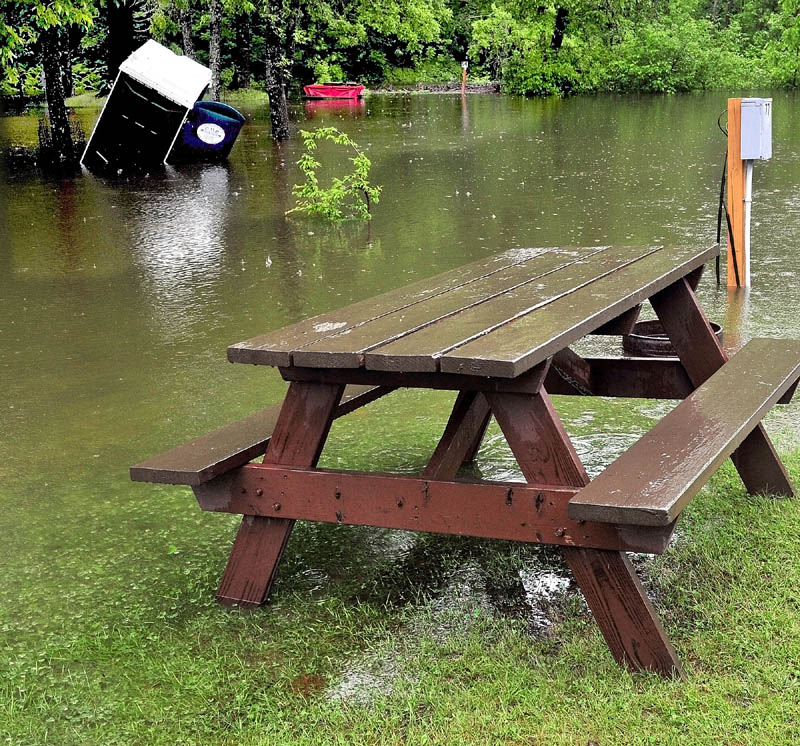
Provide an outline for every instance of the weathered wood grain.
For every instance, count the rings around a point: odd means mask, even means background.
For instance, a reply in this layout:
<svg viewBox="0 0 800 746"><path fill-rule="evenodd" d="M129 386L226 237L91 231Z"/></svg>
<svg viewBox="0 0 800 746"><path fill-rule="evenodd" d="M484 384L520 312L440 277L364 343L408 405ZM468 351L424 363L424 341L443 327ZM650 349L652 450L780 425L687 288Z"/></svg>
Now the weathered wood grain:
<svg viewBox="0 0 800 746"><path fill-rule="evenodd" d="M514 249L393 290L377 296L371 297L335 311L324 313L228 347L228 359L232 362L285 366L292 364L291 352L316 341L347 330L374 319L421 302L512 266L551 252L553 248L536 248L532 249ZM575 249L579 252L587 252L587 249Z"/></svg>
<svg viewBox="0 0 800 746"><path fill-rule="evenodd" d="M789 387L800 378L800 340L754 339L597 477L570 502L569 515L577 519L636 525L664 526L675 521L684 507Z"/></svg>
<svg viewBox="0 0 800 746"><path fill-rule="evenodd" d="M444 354L439 358L440 370L444 372L505 377L513 377L582 337L589 332L681 278L715 256L719 249L716 245L707 249L683 248L658 251L618 270L565 297L548 304L533 313L525 315Z"/></svg>
<svg viewBox="0 0 800 746"><path fill-rule="evenodd" d="M654 608L638 578L625 552L575 548L563 548L563 553L577 582L587 601L611 651L618 663L633 671L650 671L667 678L683 677L683 670L675 649L669 640Z"/></svg>
<svg viewBox="0 0 800 746"><path fill-rule="evenodd" d="M265 453L280 412L280 404L264 409L137 464L130 469L131 480L137 481L195 486L204 483ZM374 386L348 386L334 417L340 417L391 392L393 388Z"/></svg>
<svg viewBox="0 0 800 746"><path fill-rule="evenodd" d="M632 248L628 247L612 247L600 253L594 254L541 278L540 281L521 286L441 320L437 323L406 334L389 343L373 348L364 355L365 366L370 369L393 371L434 371L438 369L439 358L450 350L482 336L516 319L532 314L538 316L549 305L560 302L569 304L571 296L580 294L581 290L589 290L598 279L612 274L644 257L659 252L659 247Z"/></svg>
<svg viewBox="0 0 800 746"><path fill-rule="evenodd" d="M254 606L263 604L268 597L279 564L295 521L280 518L245 515L239 529L217 592L217 598L221 603ZM264 463L298 466L314 466L319 458L344 390L343 385L292 383L286 396L264 459Z"/></svg>
<svg viewBox="0 0 800 746"><path fill-rule="evenodd" d="M287 518L353 525L365 525L567 546L585 546L662 554L675 527L641 529L572 521L566 517L566 505L577 490L572 488L509 482L466 482L376 473L291 468L258 464L249 464L232 473L197 489L198 501L204 510L267 517L282 516Z"/></svg>
<svg viewBox="0 0 800 746"><path fill-rule="evenodd" d="M562 551L614 657L619 663L633 670L651 670L669 678L681 674L681 666L674 649L667 637L657 615L624 552L563 546ZM511 394L491 394L487 396L494 414L528 482L541 481L580 489L589 481L582 464L544 390L540 395L531 397Z"/></svg>

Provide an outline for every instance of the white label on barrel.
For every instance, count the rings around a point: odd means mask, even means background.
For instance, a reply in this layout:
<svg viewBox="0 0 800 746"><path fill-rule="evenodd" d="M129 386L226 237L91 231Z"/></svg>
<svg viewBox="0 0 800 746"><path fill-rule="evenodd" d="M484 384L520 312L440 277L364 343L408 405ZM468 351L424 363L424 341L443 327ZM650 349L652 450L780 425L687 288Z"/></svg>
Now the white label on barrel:
<svg viewBox="0 0 800 746"><path fill-rule="evenodd" d="M212 145L218 144L224 140L225 136L225 132L223 128L218 125L211 123L203 123L197 129L197 135L199 139L205 143Z"/></svg>

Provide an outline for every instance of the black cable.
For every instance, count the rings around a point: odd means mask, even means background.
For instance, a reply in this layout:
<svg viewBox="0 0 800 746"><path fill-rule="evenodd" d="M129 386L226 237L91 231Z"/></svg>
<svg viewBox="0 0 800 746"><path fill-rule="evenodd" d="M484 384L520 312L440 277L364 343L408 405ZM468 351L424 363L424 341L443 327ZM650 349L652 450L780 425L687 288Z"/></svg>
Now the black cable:
<svg viewBox="0 0 800 746"><path fill-rule="evenodd" d="M735 279L737 288L741 287L737 256L735 249L734 237L729 213L724 203L726 185L727 167L728 158L726 150L720 183L720 193L717 222L717 244L721 243L721 232L722 214L724 209L728 234L731 247L731 254ZM724 135L728 138L728 130L721 125L722 117L728 112L725 109L719 116L717 122L717 126ZM721 285L720 276L720 255L718 254L716 260L716 275L717 285Z"/></svg>
<svg viewBox="0 0 800 746"><path fill-rule="evenodd" d="M730 216L726 207L725 213L728 232L731 245L731 254L736 284L737 289L741 287L737 257L734 244L733 233Z"/></svg>
<svg viewBox="0 0 800 746"><path fill-rule="evenodd" d="M717 221L717 234L716 241L719 246L721 240L722 218L727 169L727 150L726 152L720 182L720 191ZM718 287L721 283L720 278L720 254L718 253L715 262L716 280Z"/></svg>
<svg viewBox="0 0 800 746"><path fill-rule="evenodd" d="M721 239L722 213L723 211L727 171L727 163L728 157L726 151L720 182L720 191L717 224L717 243L720 243Z"/></svg>
<svg viewBox="0 0 800 746"><path fill-rule="evenodd" d="M728 134L728 130L722 127L721 123L722 117L728 113L727 108L720 113L717 121L717 125L720 130L725 136L727 138Z"/></svg>

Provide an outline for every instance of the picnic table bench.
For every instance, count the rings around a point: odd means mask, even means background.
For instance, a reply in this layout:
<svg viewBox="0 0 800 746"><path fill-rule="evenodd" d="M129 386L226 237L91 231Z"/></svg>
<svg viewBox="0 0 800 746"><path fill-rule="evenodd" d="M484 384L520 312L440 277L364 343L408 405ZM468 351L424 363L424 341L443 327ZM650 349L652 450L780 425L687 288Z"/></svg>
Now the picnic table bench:
<svg viewBox="0 0 800 746"><path fill-rule="evenodd" d="M242 514L243 518L216 596L221 602L253 607L265 602L296 519L518 540L560 546L615 659L627 668L680 676L681 664L625 552L663 553L684 507L725 459L731 458L749 493L795 494L785 470L760 422L772 405L789 401L800 376L800 340L754 339L728 361L694 293L705 263L720 251L713 247L604 247L513 250L234 345L227 350L231 362L276 366L289 385L283 404L262 411L131 467L133 480L191 485L202 509ZM456 390L452 414L426 468L419 477L315 468L333 420L402 387ZM682 402L591 482L551 402L550 394L678 399ZM676 358L584 357L569 347L587 334L628 334L648 299L676 351ZM525 482L458 481L458 469L476 455L491 416L495 417L521 469Z"/></svg>

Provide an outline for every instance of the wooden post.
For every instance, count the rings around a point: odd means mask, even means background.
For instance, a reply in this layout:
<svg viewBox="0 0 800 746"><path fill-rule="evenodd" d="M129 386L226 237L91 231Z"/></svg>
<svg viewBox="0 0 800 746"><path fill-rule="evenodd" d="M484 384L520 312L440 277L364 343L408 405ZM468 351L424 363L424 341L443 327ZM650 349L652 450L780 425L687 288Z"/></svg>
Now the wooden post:
<svg viewBox="0 0 800 746"><path fill-rule="evenodd" d="M466 60L461 62L462 70L462 76L461 91L462 95L465 95L466 85L466 79L467 73L468 63Z"/></svg>
<svg viewBox="0 0 800 746"><path fill-rule="evenodd" d="M728 210L730 218L733 242L732 247L730 235L728 241L727 268L727 287L744 287L748 284L749 272L749 256L745 256L744 196L745 198L745 170L741 155L741 98L729 98L728 103L728 148L727 152Z"/></svg>

